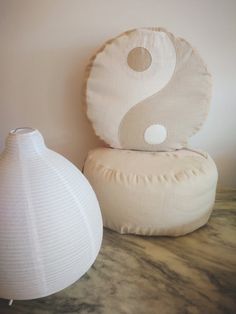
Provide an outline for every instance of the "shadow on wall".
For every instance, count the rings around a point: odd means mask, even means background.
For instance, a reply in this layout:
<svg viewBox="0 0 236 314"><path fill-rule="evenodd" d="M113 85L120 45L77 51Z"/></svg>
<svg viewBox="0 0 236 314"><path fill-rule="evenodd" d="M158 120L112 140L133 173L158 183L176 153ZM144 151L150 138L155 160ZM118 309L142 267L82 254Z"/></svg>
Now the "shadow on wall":
<svg viewBox="0 0 236 314"><path fill-rule="evenodd" d="M84 84L86 76L86 69L89 59L87 56L91 56L91 50L83 47L84 53L86 57L82 58L83 53L81 47L74 57L68 57L66 58L72 62L69 65L64 63L67 72L63 79L62 86L63 84L61 95L63 99L58 100L57 106L60 111L57 114L57 123L63 132L60 137L56 137L56 143L55 140L55 130L52 131L52 138L48 137L48 144L53 148L65 156L74 163L81 169L88 152L91 149L100 146L105 146L105 143L98 138L95 134L91 124L86 115L86 106L84 96ZM53 116L53 112L51 112L51 116Z"/></svg>
<svg viewBox="0 0 236 314"><path fill-rule="evenodd" d="M216 153L214 158L217 165L219 178L218 185L218 189L228 189L226 188L232 189L233 186L234 188L234 178L236 175L236 166L235 168L236 162L236 157L234 151L234 147L232 147L230 152L226 154L225 154L223 150L221 153ZM225 185L224 182L228 182L228 185ZM232 168L234 172L232 175Z"/></svg>
<svg viewBox="0 0 236 314"><path fill-rule="evenodd" d="M39 129L43 135L48 146L54 150L60 153L70 160L81 169L89 149L104 145L96 136L89 121L86 116L85 108L82 97L82 89L84 80L85 70L91 51L90 47L78 47L77 45L76 49L64 49L59 48L54 51L48 50L33 52L27 49L27 51L11 52L7 59L11 61L11 67L5 68L5 101L2 101L1 112L3 112L5 123L3 122L4 129L2 133L0 150L2 150L4 145L4 138L10 129L23 126L30 126Z"/></svg>

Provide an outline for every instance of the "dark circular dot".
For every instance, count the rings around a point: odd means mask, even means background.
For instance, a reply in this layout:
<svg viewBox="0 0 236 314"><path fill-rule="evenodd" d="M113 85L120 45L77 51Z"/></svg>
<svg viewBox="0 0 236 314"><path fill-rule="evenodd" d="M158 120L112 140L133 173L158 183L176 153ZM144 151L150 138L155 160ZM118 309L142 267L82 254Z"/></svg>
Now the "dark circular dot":
<svg viewBox="0 0 236 314"><path fill-rule="evenodd" d="M127 58L127 62L130 68L134 70L134 71L141 72L147 70L150 66L152 62L152 57L150 53L146 48L142 47L136 47L130 51Z"/></svg>

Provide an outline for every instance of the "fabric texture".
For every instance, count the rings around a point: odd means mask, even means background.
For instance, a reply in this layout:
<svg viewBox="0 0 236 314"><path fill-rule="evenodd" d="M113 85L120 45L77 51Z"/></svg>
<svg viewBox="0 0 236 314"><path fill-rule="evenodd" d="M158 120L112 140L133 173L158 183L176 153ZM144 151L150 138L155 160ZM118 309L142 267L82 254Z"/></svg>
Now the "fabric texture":
<svg viewBox="0 0 236 314"><path fill-rule="evenodd" d="M86 87L86 94L87 114L94 127L96 134L112 147L117 148L131 149L149 151L169 151L182 148L186 146L189 138L198 131L205 120L209 107L211 92L211 77L198 53L192 48L190 44L181 38L177 38L172 34L161 28L141 28L124 33L107 43L92 59L88 67ZM146 140L145 133L153 125L162 125L166 130L166 138L160 144L160 136L155 132L150 134L151 142Z"/></svg>
<svg viewBox="0 0 236 314"><path fill-rule="evenodd" d="M179 150L172 152L148 152L124 150L105 148L99 148L90 152L85 163L84 173L89 180L97 195L101 208L104 226L122 233L132 233L146 235L161 235L176 236L188 233L204 225L208 220L214 203L217 179L217 170L213 160L207 153L185 150Z"/></svg>

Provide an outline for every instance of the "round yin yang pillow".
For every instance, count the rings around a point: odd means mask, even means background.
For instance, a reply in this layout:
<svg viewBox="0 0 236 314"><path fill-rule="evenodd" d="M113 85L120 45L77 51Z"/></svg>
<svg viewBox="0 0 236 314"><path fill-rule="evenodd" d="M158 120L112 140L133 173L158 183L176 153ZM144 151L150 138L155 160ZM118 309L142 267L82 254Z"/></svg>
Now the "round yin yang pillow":
<svg viewBox="0 0 236 314"><path fill-rule="evenodd" d="M192 48L190 44L181 38L177 38L172 34L161 28L142 28L127 32L106 43L92 59L88 67L86 86L86 94L87 114L93 125L96 134L112 147L117 148L151 151L165 151L179 149L186 146L188 139L200 129L207 115L211 93L211 77L204 63L196 51Z"/></svg>

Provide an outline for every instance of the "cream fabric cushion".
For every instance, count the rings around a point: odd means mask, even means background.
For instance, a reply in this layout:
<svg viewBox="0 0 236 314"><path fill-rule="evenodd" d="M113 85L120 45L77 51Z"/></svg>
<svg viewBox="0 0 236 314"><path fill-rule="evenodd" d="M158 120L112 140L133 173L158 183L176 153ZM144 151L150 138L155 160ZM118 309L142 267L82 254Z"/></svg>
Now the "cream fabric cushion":
<svg viewBox="0 0 236 314"><path fill-rule="evenodd" d="M87 114L92 123L96 133L100 137L112 147L149 151L168 151L185 147L189 138L198 131L207 116L211 93L211 78L201 58L188 42L172 34L161 28L141 28L124 33L106 43L92 59L88 67L86 87L86 93Z"/></svg>
<svg viewBox="0 0 236 314"><path fill-rule="evenodd" d="M217 178L217 172L215 164L208 154L184 150L180 150L172 152L151 152L133 151L105 148L99 148L90 152L85 163L84 172L96 192L102 211L104 225L121 233L132 233L146 235L163 235L176 236L188 233L204 225L208 220L214 203Z"/></svg>

